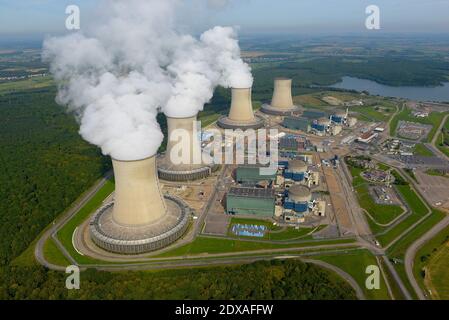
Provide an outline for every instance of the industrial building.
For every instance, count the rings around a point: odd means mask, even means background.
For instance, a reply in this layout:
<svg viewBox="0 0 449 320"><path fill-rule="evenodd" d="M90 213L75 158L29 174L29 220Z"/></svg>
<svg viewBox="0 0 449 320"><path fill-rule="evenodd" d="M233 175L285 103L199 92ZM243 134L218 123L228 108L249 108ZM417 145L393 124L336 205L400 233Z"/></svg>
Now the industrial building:
<svg viewBox="0 0 449 320"><path fill-rule="evenodd" d="M310 171L308 163L304 160L307 160L307 157L304 157L302 161L298 159L289 161L287 166L284 166L285 168L282 175L284 179L284 184L290 184L289 182L296 184L302 184L310 186L315 185L319 185L320 179L319 173L311 170Z"/></svg>
<svg viewBox="0 0 449 320"><path fill-rule="evenodd" d="M251 166L252 165L248 165L244 166L239 166L236 170L236 180L238 183L249 184L255 184L261 181L267 181L271 182L275 180L276 178L276 172L273 173L268 175L264 173L265 174L261 174L261 168L264 168L263 167L255 165Z"/></svg>
<svg viewBox="0 0 449 320"><path fill-rule="evenodd" d="M314 199L311 192L309 188L299 185L294 185L288 189L286 197L284 201L284 218L285 222L292 223L300 223L304 222L305 218L310 215L323 216L325 215L326 203L320 200Z"/></svg>
<svg viewBox="0 0 449 320"><path fill-rule="evenodd" d="M308 119L297 117L285 117L283 121L282 126L288 129L293 130L299 130L308 133L311 129L310 121Z"/></svg>
<svg viewBox="0 0 449 320"><path fill-rule="evenodd" d="M264 189L241 187L232 187L226 197L226 213L232 215L251 215L264 218L268 218L273 217L275 210L275 201L276 199L274 189Z"/></svg>
<svg viewBox="0 0 449 320"><path fill-rule="evenodd" d="M377 136L378 138L378 133L371 131L370 131L363 134L359 137L357 139L358 142L368 144L372 142Z"/></svg>
<svg viewBox="0 0 449 320"><path fill-rule="evenodd" d="M323 117L319 119L314 121L313 122L311 126L311 131L315 134L319 136L324 136L329 133L329 129L331 124L331 121L327 118Z"/></svg>
<svg viewBox="0 0 449 320"><path fill-rule="evenodd" d="M345 124L347 120L348 116L348 111L345 112L341 110L337 110L333 115L331 115L330 119L334 124L341 125Z"/></svg>
<svg viewBox="0 0 449 320"><path fill-rule="evenodd" d="M163 196L160 190L156 166L156 157L154 156L143 160L133 161L126 161L112 160L115 178L115 188L114 201L99 209L92 218L89 228L92 241L101 248L108 251L121 254L140 254L166 247L181 237L187 229L190 221L190 209L181 200L171 196Z"/></svg>
<svg viewBox="0 0 449 320"><path fill-rule="evenodd" d="M305 162L301 160L294 160L289 162L288 168L284 172L284 178L298 182L300 182L304 181L308 173L308 164Z"/></svg>
<svg viewBox="0 0 449 320"><path fill-rule="evenodd" d="M251 88L232 88L232 98L230 112L227 117L222 117L217 121L218 126L224 129L240 129L244 130L249 129L258 129L264 127L264 120L254 114L252 102L251 97Z"/></svg>
<svg viewBox="0 0 449 320"><path fill-rule="evenodd" d="M292 95L292 79L284 78L276 78L274 82L274 90L272 99L271 104L264 104L261 109L261 111L267 114L272 115L287 115L300 109L294 105Z"/></svg>
<svg viewBox="0 0 449 320"><path fill-rule="evenodd" d="M208 177L212 173L213 167L208 165L202 164L201 155L201 147L196 126L197 124L197 116L185 118L179 118L167 117L168 133L168 139L167 150L164 156L158 160L158 173L160 179L170 181L191 181ZM175 154L178 154L183 157L182 163L175 163L171 157L173 150L176 150ZM180 130L186 133L185 137L179 137ZM178 142L179 138L183 139Z"/></svg>

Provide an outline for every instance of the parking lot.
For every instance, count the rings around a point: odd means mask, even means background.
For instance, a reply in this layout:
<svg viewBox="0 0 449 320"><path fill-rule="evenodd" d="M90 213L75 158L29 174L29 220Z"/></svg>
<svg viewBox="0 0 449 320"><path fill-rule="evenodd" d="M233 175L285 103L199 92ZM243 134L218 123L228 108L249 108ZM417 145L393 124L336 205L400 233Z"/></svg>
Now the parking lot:
<svg viewBox="0 0 449 320"><path fill-rule="evenodd" d="M429 203L438 207L444 208L449 210L449 178L444 177L427 175L423 170L416 170L415 175L419 182L418 186L424 196Z"/></svg>

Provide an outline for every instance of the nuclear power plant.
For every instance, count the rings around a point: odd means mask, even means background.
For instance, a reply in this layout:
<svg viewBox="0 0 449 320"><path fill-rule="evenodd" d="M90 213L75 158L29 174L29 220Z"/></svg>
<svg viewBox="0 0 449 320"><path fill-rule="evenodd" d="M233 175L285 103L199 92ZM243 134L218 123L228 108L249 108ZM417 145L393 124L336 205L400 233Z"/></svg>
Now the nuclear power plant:
<svg viewBox="0 0 449 320"><path fill-rule="evenodd" d="M284 78L276 78L274 82L274 90L272 99L271 104L264 104L261 110L265 113L271 115L286 115L299 110L298 106L294 106L292 95L292 79Z"/></svg>
<svg viewBox="0 0 449 320"><path fill-rule="evenodd" d="M264 120L254 114L251 95L251 88L232 88L232 99L230 111L229 116L220 118L217 123L219 127L226 129L258 129L264 127Z"/></svg>
<svg viewBox="0 0 449 320"><path fill-rule="evenodd" d="M121 161L112 159L115 178L115 191L114 200L97 211L93 217L89 226L91 238L96 245L107 251L122 254L140 254L160 249L169 245L181 237L188 227L190 219L190 209L180 200L174 197L162 195L156 171L156 157L154 156L143 160L133 161Z"/></svg>
<svg viewBox="0 0 449 320"><path fill-rule="evenodd" d="M196 127L197 123L197 116L182 118L167 117L168 133L168 139L166 152L164 156L158 160L158 172L161 179L169 181L191 181L208 177L212 171L212 166L202 164L201 155L201 145L198 136L199 131Z"/></svg>

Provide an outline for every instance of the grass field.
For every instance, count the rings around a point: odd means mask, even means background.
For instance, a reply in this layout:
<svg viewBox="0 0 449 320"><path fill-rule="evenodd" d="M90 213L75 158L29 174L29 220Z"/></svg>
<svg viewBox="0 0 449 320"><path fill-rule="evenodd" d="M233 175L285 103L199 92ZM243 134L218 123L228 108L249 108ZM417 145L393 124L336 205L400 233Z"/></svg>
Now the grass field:
<svg viewBox="0 0 449 320"><path fill-rule="evenodd" d="M443 144L441 144L441 142L443 139L443 134L441 133L438 138L436 144L437 148L442 152L448 157L449 157L449 147Z"/></svg>
<svg viewBox="0 0 449 320"><path fill-rule="evenodd" d="M408 205L410 207L411 213L407 218L384 234L377 237L378 241L384 246L388 245L391 242L398 237L415 223L425 216L428 212L427 208L417 195L414 190L413 191L409 185L399 185L401 186L396 186L396 188Z"/></svg>
<svg viewBox="0 0 449 320"><path fill-rule="evenodd" d="M366 273L366 268L371 265L378 265L376 258L367 250L363 249L361 250L355 250L342 254L322 255L312 258L317 260L321 260L336 266L351 275L360 286L364 292L368 300L388 300L390 299L384 278L381 276L380 289L378 290L367 290L365 283L368 276Z"/></svg>
<svg viewBox="0 0 449 320"><path fill-rule="evenodd" d="M267 243L263 241L245 241L225 239L198 236L193 242L154 257L161 258L183 256L189 256L226 253L252 251L270 249L297 248L312 246L335 244L353 243L355 241L351 239L348 239L314 242L305 242L294 244L277 244Z"/></svg>
<svg viewBox="0 0 449 320"><path fill-rule="evenodd" d="M0 84L0 94L5 94L14 92L18 92L31 89L37 89L49 87L55 85L51 76L46 76L42 77L38 77L22 80L6 82Z"/></svg>
<svg viewBox="0 0 449 320"><path fill-rule="evenodd" d="M423 144L421 143L417 144L416 144L414 149L413 152L416 156L417 155L428 157L431 157L435 155Z"/></svg>
<svg viewBox="0 0 449 320"><path fill-rule="evenodd" d="M436 236L420 248L415 258L414 265L414 270L415 277L423 290L426 291L429 289L426 285L430 285L433 293L433 297L448 300L449 296L448 286L449 282L449 274L447 271L449 268L448 264L449 260L449 257L447 253L449 250L448 243L449 245L449 227L447 227ZM426 276L427 281L423 280Z"/></svg>
<svg viewBox="0 0 449 320"><path fill-rule="evenodd" d="M421 237L429 230L438 223L445 217L445 214L437 210L433 210L432 215L425 220L413 230L407 234L397 242L393 246L388 249L387 254L389 258L393 258L398 259L402 262L404 260L406 251L415 241ZM396 264L395 267L402 280L407 287L410 293L414 294L413 289L409 283L406 275L405 268L403 264Z"/></svg>
<svg viewBox="0 0 449 320"><path fill-rule="evenodd" d="M449 247L448 242L437 251L431 259L427 267L428 272L429 276L429 285L432 291L436 291L436 298L443 300L449 300Z"/></svg>
<svg viewBox="0 0 449 320"><path fill-rule="evenodd" d="M374 122L387 122L396 110L396 107L392 106L384 107L386 106L379 105L381 106L376 106L360 107L356 109L359 115L358 118L363 121Z"/></svg>
<svg viewBox="0 0 449 320"><path fill-rule="evenodd" d="M55 243L53 239L49 238L45 243L43 253L47 261L50 263L61 266L67 266L71 264L67 258L63 255Z"/></svg>
<svg viewBox="0 0 449 320"><path fill-rule="evenodd" d="M436 176L445 177L449 177L449 175L448 175L443 172L439 170L433 169L429 169L425 172L427 175Z"/></svg>

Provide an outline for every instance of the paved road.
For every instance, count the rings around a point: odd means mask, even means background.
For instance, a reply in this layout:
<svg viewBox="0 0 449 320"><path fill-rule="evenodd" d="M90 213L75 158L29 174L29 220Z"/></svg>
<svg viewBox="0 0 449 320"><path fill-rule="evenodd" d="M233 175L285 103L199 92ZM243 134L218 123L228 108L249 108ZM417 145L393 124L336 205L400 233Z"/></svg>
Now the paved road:
<svg viewBox="0 0 449 320"><path fill-rule="evenodd" d="M430 144L426 144L426 146L432 150L436 155L443 159L449 160L449 157L448 157L436 147L437 140L445 124L449 118L449 115L446 115L443 119Z"/></svg>
<svg viewBox="0 0 449 320"><path fill-rule="evenodd" d="M373 245L375 238L371 231L364 215L356 198L352 189L352 183L348 172L342 167L347 165L343 161L338 171L346 194L350 211L350 215L353 221L353 223L357 231L358 241L375 255L382 257L391 274L404 296L408 300L412 300L411 296L391 262L386 255L385 249Z"/></svg>
<svg viewBox="0 0 449 320"><path fill-rule="evenodd" d="M427 294L422 292L421 288L418 284L414 276L413 270L415 257L419 249L426 243L433 238L440 232L449 225L449 216L448 216L436 225L420 238L411 245L406 251L404 264L408 279L413 287L419 298L419 299L424 300L428 298Z"/></svg>
<svg viewBox="0 0 449 320"><path fill-rule="evenodd" d="M65 272L65 268L49 263L45 258L43 253L45 242L54 234L68 221L88 202L90 201L112 176L112 172L108 172L105 177L98 181L91 189L87 191L85 195L80 199L64 214L53 223L44 233L40 238L36 244L34 253L36 258L39 263L50 269L62 271L63 269ZM68 257L71 263L76 264L76 262L69 255Z"/></svg>

